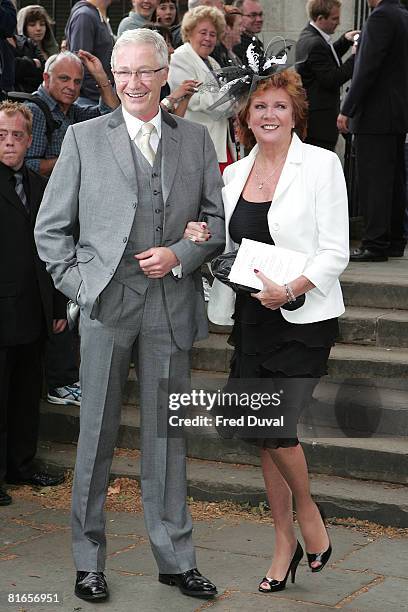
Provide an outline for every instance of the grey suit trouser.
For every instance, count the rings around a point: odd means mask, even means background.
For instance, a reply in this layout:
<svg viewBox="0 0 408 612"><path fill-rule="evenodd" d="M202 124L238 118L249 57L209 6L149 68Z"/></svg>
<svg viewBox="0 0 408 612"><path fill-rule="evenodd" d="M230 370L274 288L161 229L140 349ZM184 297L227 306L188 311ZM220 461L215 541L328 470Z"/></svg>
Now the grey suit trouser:
<svg viewBox="0 0 408 612"><path fill-rule="evenodd" d="M144 296L113 280L101 296L99 312L95 321L81 314L80 330L81 336L81 372L82 400L80 416L80 430L74 479L72 509L73 554L77 570L88 571L104 571L106 548L104 508L114 448L120 423L122 396L132 355L138 364L138 377L140 388L141 426L141 481L145 523L155 558L161 573L181 573L196 566L192 537L192 523L186 500L185 443L181 437L157 436L157 405L160 379L187 379L190 375L189 352L178 349L172 337L164 301L162 281L152 280Z"/></svg>

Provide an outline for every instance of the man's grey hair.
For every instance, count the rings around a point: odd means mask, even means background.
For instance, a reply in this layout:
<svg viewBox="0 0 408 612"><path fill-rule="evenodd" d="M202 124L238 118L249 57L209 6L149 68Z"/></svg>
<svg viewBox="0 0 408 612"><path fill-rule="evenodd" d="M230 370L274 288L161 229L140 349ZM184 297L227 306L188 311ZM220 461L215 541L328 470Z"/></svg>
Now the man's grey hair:
<svg viewBox="0 0 408 612"><path fill-rule="evenodd" d="M139 29L127 30L117 39L112 52L111 66L114 70L117 50L128 45L151 45L155 49L158 59L160 65L164 67L168 67L168 49L167 44L163 37L158 32L144 28L137 28Z"/></svg>
<svg viewBox="0 0 408 612"><path fill-rule="evenodd" d="M63 51L59 53L51 55L46 61L44 69L44 73L51 74L57 62L58 62L64 59L68 59L77 62L81 67L83 73L84 71L84 67L81 60L78 56L73 53L69 51Z"/></svg>
<svg viewBox="0 0 408 612"><path fill-rule="evenodd" d="M190 10L196 7L201 5L202 1L203 0L188 0L188 10Z"/></svg>

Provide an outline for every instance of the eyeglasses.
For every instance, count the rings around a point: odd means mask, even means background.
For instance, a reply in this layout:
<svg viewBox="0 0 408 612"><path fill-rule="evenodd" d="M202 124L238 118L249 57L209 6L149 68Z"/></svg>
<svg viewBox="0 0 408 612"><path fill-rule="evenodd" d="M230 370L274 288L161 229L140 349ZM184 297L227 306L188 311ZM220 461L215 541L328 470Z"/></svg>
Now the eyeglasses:
<svg viewBox="0 0 408 612"><path fill-rule="evenodd" d="M146 82L150 81L154 78L154 74L164 69L166 67L162 67L157 69L144 69L133 71L127 70L113 71L113 72L117 79L121 83L125 83L129 81L134 74L140 81L146 81Z"/></svg>
<svg viewBox="0 0 408 612"><path fill-rule="evenodd" d="M6 141L5 140L10 133L12 137L15 141L20 142L24 139L25 133L25 132L20 131L16 131L0 130L0 142Z"/></svg>
<svg viewBox="0 0 408 612"><path fill-rule="evenodd" d="M257 17L263 17L263 11L259 11L261 12L253 12L248 14L244 14L243 16L248 17L252 19L255 19Z"/></svg>

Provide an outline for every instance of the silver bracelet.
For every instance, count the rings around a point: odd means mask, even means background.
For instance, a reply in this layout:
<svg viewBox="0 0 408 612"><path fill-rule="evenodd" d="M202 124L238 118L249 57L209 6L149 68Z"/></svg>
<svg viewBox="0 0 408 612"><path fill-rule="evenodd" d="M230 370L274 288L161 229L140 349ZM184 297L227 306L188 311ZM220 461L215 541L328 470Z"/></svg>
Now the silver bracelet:
<svg viewBox="0 0 408 612"><path fill-rule="evenodd" d="M296 298L293 291L292 287L288 284L284 284L285 289L288 303L292 303L296 301Z"/></svg>

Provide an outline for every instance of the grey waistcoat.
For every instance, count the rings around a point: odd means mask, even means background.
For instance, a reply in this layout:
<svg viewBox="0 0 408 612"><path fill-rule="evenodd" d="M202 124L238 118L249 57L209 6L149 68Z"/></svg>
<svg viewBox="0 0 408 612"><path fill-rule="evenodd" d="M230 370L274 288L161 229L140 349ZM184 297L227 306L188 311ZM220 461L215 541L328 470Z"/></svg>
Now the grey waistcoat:
<svg viewBox="0 0 408 612"><path fill-rule="evenodd" d="M164 206L161 182L161 141L160 141L153 168L149 164L134 142L132 145L132 151L135 164L135 170L137 178L138 192L138 201L131 230L124 253L114 276L114 280L123 284L140 293L145 293L150 281L143 273L134 255L150 248L162 245L163 227L163 214Z"/></svg>

